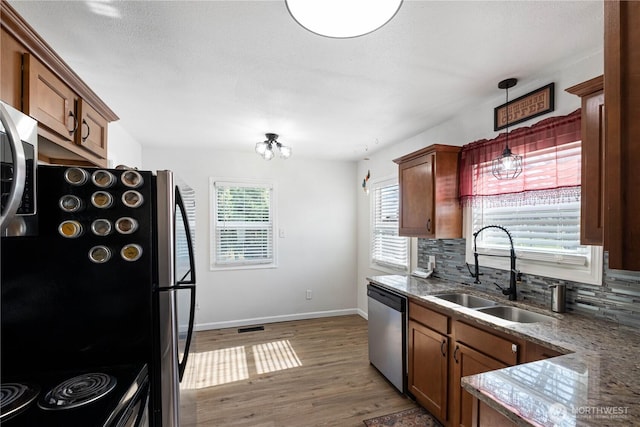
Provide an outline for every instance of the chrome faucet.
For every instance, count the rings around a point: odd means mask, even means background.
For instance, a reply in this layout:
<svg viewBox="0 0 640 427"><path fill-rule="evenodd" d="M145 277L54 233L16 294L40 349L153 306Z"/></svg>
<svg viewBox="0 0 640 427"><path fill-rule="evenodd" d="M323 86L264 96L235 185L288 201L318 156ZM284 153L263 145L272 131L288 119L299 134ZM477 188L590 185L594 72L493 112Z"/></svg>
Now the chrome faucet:
<svg viewBox="0 0 640 427"><path fill-rule="evenodd" d="M509 238L510 244L510 275L509 288L505 289L496 283L493 283L502 291L503 295L508 295L509 300L514 301L517 299L516 282L516 274L519 273L515 266L516 257L512 237L509 231L504 227L496 225L488 225L473 233L474 239L474 257L475 265L474 272L470 275L475 279L474 284L480 284L479 276L480 276L479 270L478 255L476 243L477 236L483 231L488 228L496 228L505 232ZM501 255L492 255L496 257Z"/></svg>

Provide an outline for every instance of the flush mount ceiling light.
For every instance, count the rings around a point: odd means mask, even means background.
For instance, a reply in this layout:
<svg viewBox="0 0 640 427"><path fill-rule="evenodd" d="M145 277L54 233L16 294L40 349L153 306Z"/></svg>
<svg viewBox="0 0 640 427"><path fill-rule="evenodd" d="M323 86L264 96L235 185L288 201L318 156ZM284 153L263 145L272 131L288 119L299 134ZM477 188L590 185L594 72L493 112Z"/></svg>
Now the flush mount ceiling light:
<svg viewBox="0 0 640 427"><path fill-rule="evenodd" d="M361 36L372 32L382 27L394 17L402 4L402 0L286 0L286 4L290 14L304 28L319 35L335 38L349 38Z"/></svg>
<svg viewBox="0 0 640 427"><path fill-rule="evenodd" d="M273 133L266 133L265 135L267 139L264 141L257 143L254 150L266 160L271 160L275 156L274 149L275 147L278 150L281 158L286 159L290 157L292 153L291 147L285 146L277 141L278 135Z"/></svg>
<svg viewBox="0 0 640 427"><path fill-rule="evenodd" d="M514 155L508 145L508 140L509 130L508 126L509 122L508 103L508 89L514 87L517 83L517 79L513 78L509 78L499 82L498 87L506 90L506 101L505 105L506 117L506 124L505 147L501 155L492 161L492 174L499 180L503 180L514 179L520 175L523 169L522 156Z"/></svg>

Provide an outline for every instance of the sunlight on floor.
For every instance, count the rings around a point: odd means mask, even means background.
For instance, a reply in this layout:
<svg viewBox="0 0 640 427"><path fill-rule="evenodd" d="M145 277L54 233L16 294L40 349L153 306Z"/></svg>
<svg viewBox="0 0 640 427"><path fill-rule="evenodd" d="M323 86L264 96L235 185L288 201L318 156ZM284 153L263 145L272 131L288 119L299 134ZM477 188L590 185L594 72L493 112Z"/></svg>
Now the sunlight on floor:
<svg viewBox="0 0 640 427"><path fill-rule="evenodd" d="M183 380L181 384L181 388L186 389L200 389L224 384L249 378L246 355L244 346L235 347L200 353L194 353L190 354Z"/></svg>
<svg viewBox="0 0 640 427"><path fill-rule="evenodd" d="M253 346L253 351L256 368L258 374L267 373L291 368L298 367L302 365L296 353L288 340L283 340Z"/></svg>
<svg viewBox="0 0 640 427"><path fill-rule="evenodd" d="M247 354L244 346L239 346L217 350L190 354L183 379L180 385L180 389L200 389L248 379L250 370L254 371L253 367L248 364ZM255 364L255 374L263 374L303 366L292 346L288 340L282 340L252 346L253 359Z"/></svg>

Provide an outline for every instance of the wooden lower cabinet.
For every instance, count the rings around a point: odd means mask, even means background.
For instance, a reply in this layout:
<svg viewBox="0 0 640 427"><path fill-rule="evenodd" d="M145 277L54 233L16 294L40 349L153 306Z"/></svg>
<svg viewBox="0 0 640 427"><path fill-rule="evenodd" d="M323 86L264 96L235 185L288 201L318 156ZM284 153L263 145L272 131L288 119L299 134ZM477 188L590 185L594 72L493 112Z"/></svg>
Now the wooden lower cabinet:
<svg viewBox="0 0 640 427"><path fill-rule="evenodd" d="M409 320L409 339L408 343L409 359L409 377L408 381L409 391L415 397L416 401L442 422L446 422L447 416L448 374L448 359L449 337L432 330L413 320Z"/></svg>
<svg viewBox="0 0 640 427"><path fill-rule="evenodd" d="M500 413L476 398L474 398L472 425L474 427L514 427L517 425Z"/></svg>
<svg viewBox="0 0 640 427"><path fill-rule="evenodd" d="M408 390L418 403L426 409L447 427L496 426L510 426L511 421L498 412L480 402L460 386L463 377L557 356L563 353L531 341L526 341L483 325L476 325L467 319L441 313L423 301L416 299L409 299L408 343Z"/></svg>
<svg viewBox="0 0 640 427"><path fill-rule="evenodd" d="M453 359L453 377L452 375L453 399L452 406L455 411L452 415L453 425L457 426L472 427L473 410L474 400L473 396L464 390L461 385L461 378L466 376L478 374L494 370L508 367L509 365L492 358L463 344L456 342L452 357Z"/></svg>
<svg viewBox="0 0 640 427"><path fill-rule="evenodd" d="M521 363L526 363L533 362L550 358L558 356L565 354L555 350L539 344L528 341L525 344L525 348L524 357Z"/></svg>

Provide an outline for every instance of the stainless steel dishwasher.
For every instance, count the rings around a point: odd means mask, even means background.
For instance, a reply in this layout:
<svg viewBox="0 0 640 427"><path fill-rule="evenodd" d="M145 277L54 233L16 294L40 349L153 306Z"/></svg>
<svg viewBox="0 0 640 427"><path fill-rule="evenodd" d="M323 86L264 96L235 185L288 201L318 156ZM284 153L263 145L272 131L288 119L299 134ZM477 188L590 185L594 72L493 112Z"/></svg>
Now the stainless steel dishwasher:
<svg viewBox="0 0 640 427"><path fill-rule="evenodd" d="M407 301L406 297L399 295L377 286L369 284L367 289L368 297L368 346L370 363L375 367L403 394L406 390L406 349Z"/></svg>

